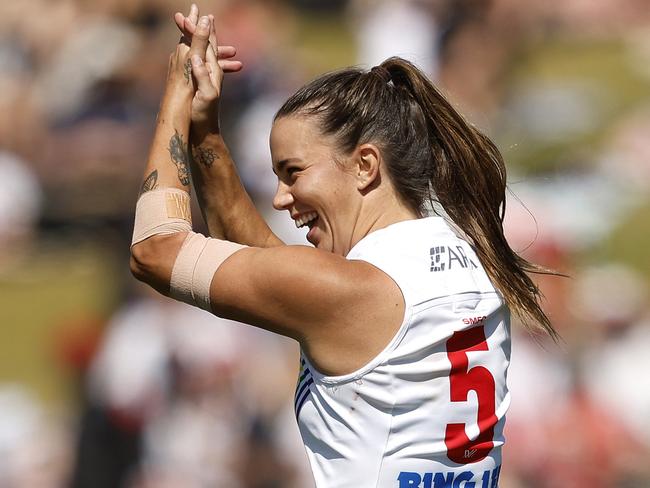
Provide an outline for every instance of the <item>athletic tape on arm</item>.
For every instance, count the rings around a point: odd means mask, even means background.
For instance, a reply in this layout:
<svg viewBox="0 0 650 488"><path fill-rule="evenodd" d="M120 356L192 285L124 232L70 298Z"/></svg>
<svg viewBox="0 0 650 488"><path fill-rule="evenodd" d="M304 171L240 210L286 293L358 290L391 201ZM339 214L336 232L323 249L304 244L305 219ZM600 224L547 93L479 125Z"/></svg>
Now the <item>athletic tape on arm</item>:
<svg viewBox="0 0 650 488"><path fill-rule="evenodd" d="M212 280L219 266L231 255L246 246L224 240L208 238L192 231L189 193L181 190L168 188L146 192L139 198L137 205L132 246L154 235L187 232L187 236L180 249L173 266L170 284L170 297L210 311L210 288Z"/></svg>
<svg viewBox="0 0 650 488"><path fill-rule="evenodd" d="M141 195L137 202L133 235L131 247L136 244L154 235L163 234L170 234L180 232L192 232L190 204L190 194L182 190L171 188L167 188L149 191Z"/></svg>
<svg viewBox="0 0 650 488"><path fill-rule="evenodd" d="M212 311L210 305L210 288L213 277L220 266L229 256L246 246L228 241L206 237L198 233L190 232L184 242L177 256L172 272L170 284L170 296L180 301L198 306L208 311Z"/></svg>

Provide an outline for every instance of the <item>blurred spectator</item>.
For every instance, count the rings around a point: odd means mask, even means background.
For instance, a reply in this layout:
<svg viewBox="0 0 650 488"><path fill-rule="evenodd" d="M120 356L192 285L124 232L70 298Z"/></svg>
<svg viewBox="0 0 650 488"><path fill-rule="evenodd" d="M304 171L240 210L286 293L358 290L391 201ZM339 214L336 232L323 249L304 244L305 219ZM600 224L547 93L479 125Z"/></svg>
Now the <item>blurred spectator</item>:
<svg viewBox="0 0 650 488"><path fill-rule="evenodd" d="M357 37L359 62L368 68L379 64L387 58L393 56L399 56L412 61L431 77L436 78L438 71L438 26L431 3L417 0L400 1L394 0L355 0L352 4L352 13L353 31Z"/></svg>
<svg viewBox="0 0 650 488"><path fill-rule="evenodd" d="M0 274L8 265L15 264L15 260L24 255L33 243L39 218L42 195L39 183L27 165L15 155L0 150Z"/></svg>
<svg viewBox="0 0 650 488"><path fill-rule="evenodd" d="M241 475L246 471L249 442L260 442L259 450L278 442L271 433L279 409L288 407L295 374L296 349L277 338L242 325L218 319L203 311L163 298L141 298L116 314L108 327L107 334L91 368L88 386L89 403L82 429L74 486L146 486L195 487L213 486L226 487L255 486L241 483ZM304 463L304 452L298 439L297 426L293 425L287 435L296 439L291 445L289 459L294 459L298 446L299 458ZM290 462L277 460L288 474L285 486L304 486L304 480L295 485L288 482L301 469Z"/></svg>
<svg viewBox="0 0 650 488"><path fill-rule="evenodd" d="M609 264L587 269L582 272L576 285L575 299L578 311L592 326L583 360L584 381L587 391L609 414L626 427L638 442L646 445L646 449L650 454L650 376L637 373L650 370L650 325L649 290L642 278L632 270L620 265Z"/></svg>
<svg viewBox="0 0 650 488"><path fill-rule="evenodd" d="M66 448L69 444L68 434L46 414L43 407L29 391L18 385L2 384L0 388L0 486L22 488L47 488L64 485L69 469L69 453Z"/></svg>

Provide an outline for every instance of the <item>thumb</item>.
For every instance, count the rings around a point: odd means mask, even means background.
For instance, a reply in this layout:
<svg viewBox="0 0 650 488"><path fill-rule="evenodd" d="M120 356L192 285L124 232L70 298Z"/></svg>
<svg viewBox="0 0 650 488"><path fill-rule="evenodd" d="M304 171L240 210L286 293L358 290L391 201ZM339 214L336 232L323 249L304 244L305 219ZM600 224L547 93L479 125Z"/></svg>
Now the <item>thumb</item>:
<svg viewBox="0 0 650 488"><path fill-rule="evenodd" d="M196 80L198 90L204 99L210 99L216 95L216 89L212 82L209 71L203 60L197 55L192 55L191 59L192 67L192 72Z"/></svg>

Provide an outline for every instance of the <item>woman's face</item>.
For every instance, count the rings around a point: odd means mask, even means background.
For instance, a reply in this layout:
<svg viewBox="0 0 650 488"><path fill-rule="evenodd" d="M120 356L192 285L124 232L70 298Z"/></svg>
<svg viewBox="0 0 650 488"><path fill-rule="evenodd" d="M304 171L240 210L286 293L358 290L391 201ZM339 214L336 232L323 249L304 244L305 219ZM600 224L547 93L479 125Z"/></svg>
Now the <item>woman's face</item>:
<svg viewBox="0 0 650 488"><path fill-rule="evenodd" d="M270 140L273 168L278 178L278 188L272 203L277 210L287 210L298 227L309 226L307 240L317 248L343 255L348 253L352 245L352 236L361 205L361 198L352 166L338 151L335 137L321 134L315 116L292 115L277 119L272 128Z"/></svg>

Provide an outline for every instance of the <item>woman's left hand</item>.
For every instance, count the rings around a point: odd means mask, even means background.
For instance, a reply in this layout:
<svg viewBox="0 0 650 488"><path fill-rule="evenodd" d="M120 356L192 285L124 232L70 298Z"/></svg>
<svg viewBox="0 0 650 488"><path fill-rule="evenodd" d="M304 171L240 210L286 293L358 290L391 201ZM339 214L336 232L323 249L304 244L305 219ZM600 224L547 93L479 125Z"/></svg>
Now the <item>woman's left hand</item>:
<svg viewBox="0 0 650 488"><path fill-rule="evenodd" d="M192 133L200 139L208 133L219 133L219 103L224 73L240 71L242 67L242 62L230 59L236 54L233 46L218 46L217 42L213 16L202 16L197 22L198 8L193 4L187 18L180 13L175 14L175 20L183 35L181 42L190 42L191 47L190 54L192 73L197 85L197 89L191 104L191 113Z"/></svg>
<svg viewBox="0 0 650 488"><path fill-rule="evenodd" d="M170 54L169 59L165 91L161 106L162 113L168 108L174 110L179 107L189 107L195 92L194 81L192 77L192 67L190 57L190 47L183 43L178 43L174 51Z"/></svg>
<svg viewBox="0 0 650 488"><path fill-rule="evenodd" d="M223 72L218 63L217 58L209 42L209 36L211 29L211 21L206 15L199 19L197 27L192 37L190 51L191 71L198 86L191 103L191 115L192 129L204 132L205 130L218 131L218 108L223 78Z"/></svg>

